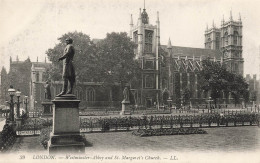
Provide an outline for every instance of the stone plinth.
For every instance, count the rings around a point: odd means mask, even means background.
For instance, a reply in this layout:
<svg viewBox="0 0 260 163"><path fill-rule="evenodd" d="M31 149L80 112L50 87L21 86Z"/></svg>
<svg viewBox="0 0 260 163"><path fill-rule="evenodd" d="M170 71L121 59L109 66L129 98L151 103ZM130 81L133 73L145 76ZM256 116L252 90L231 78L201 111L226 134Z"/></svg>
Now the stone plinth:
<svg viewBox="0 0 260 163"><path fill-rule="evenodd" d="M60 97L56 97L52 102L54 103L53 114L53 129L51 134L50 135L50 139L48 143L48 146L49 154L60 153L83 153L85 152L85 148L84 141L81 135L80 134L79 113L79 106L80 100L77 100L75 96L71 94L67 95L65 95Z"/></svg>
<svg viewBox="0 0 260 163"><path fill-rule="evenodd" d="M125 115L127 106L130 104L130 101L126 101L124 100L120 103L122 103L122 112L121 110L120 115Z"/></svg>
<svg viewBox="0 0 260 163"><path fill-rule="evenodd" d="M19 127L22 125L22 118L16 118L16 126Z"/></svg>
<svg viewBox="0 0 260 163"><path fill-rule="evenodd" d="M52 109L53 103L50 101L44 101L43 103L42 101L43 109L43 116L53 115L52 114Z"/></svg>

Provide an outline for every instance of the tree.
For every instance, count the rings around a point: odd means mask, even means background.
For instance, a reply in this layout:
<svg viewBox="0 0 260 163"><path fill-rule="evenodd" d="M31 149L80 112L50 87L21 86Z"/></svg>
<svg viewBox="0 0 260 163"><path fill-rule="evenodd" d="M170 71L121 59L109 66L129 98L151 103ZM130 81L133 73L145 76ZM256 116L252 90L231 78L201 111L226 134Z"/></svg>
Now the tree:
<svg viewBox="0 0 260 163"><path fill-rule="evenodd" d="M206 91L210 91L211 94L210 95L214 101L216 107L217 99L218 98L219 98L221 94L222 90L226 90L228 85L227 86L228 82L226 79L228 75L228 71L220 64L215 62L210 61L209 59L206 59L202 61L202 68L200 72L201 80L201 82L200 80L202 90Z"/></svg>
<svg viewBox="0 0 260 163"><path fill-rule="evenodd" d="M121 88L127 83L135 82L136 80L140 79L140 70L138 62L134 58L134 50L136 46L130 39L127 35L127 33L114 33L107 34L106 38L100 41L95 44L91 41L89 36L84 34L80 32L75 32L62 35L58 40L61 41L54 48L48 49L46 53L50 61L52 61L52 65L49 71L51 80L61 80L62 68L62 63L58 62L58 58L62 55L65 47L64 43L66 38L70 37L73 39L73 43L75 50L74 62L76 74L76 80L82 82L91 81L103 83L103 86L110 88L110 99L112 99L112 89L116 83L120 84Z"/></svg>
<svg viewBox="0 0 260 163"><path fill-rule="evenodd" d="M118 33L112 32L114 33L108 33L105 39L101 40L97 45L97 49L98 49L97 53L99 66L101 71L100 74L101 74L100 78L103 83L109 85L116 82L121 84L121 86L132 81L134 78L135 80L139 73L140 75L140 69L137 60L134 59L135 55L134 50L136 46L130 39L125 32Z"/></svg>
<svg viewBox="0 0 260 163"><path fill-rule="evenodd" d="M97 46L98 66L100 71L100 75L99 79L102 81L103 85L110 88L110 99L113 99L112 95L113 89L113 85L117 82L120 86L120 93L122 93L123 87L131 83L135 86L139 83L137 79L140 79L140 70L138 62L133 58L135 57L134 50L136 46L130 39L125 32L117 33L113 32L107 34L106 38L98 42Z"/></svg>
<svg viewBox="0 0 260 163"><path fill-rule="evenodd" d="M190 95L191 93L189 89L187 88L185 88L182 93L183 104L184 106L188 104L190 101Z"/></svg>
<svg viewBox="0 0 260 163"><path fill-rule="evenodd" d="M200 72L201 78L201 82L200 80L202 90L206 91L210 91L211 98L214 100L215 106L216 107L217 100L221 95L222 91L231 92L232 96L234 97L235 103L235 104L239 101L240 97L244 97L245 98L248 85L245 80L241 75L234 74L228 71L227 70L224 66L217 62L210 61L209 59L206 59L202 61L202 68Z"/></svg>
<svg viewBox="0 0 260 163"><path fill-rule="evenodd" d="M70 32L63 35L57 40L61 41L53 48L47 49L46 53L49 59L52 63L50 70L48 70L50 74L50 78L54 80L61 80L62 70L62 62L58 62L58 58L62 56L63 55L63 51L66 45L65 44L65 40L69 37L73 39L73 44L75 49L74 62L76 77L77 81L81 82L86 81L92 81L96 79L97 79L98 69L96 65L97 62L95 57L96 53L96 45L91 41L89 36L80 32L74 31L76 32Z"/></svg>
<svg viewBox="0 0 260 163"><path fill-rule="evenodd" d="M231 94L234 99L235 105L239 102L239 101L242 96L245 100L249 97L245 97L249 94L247 93L248 91L248 84L244 78L240 75L230 73L229 76L228 84L228 88L227 90L232 93Z"/></svg>

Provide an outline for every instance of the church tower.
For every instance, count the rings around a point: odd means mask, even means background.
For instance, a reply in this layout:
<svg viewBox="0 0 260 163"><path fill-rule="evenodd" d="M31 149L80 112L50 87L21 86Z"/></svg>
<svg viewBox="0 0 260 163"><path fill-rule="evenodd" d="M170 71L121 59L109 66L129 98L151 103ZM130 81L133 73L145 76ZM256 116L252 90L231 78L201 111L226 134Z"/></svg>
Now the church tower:
<svg viewBox="0 0 260 163"><path fill-rule="evenodd" d="M139 10L139 17L136 25L134 25L132 20L132 16L131 14L130 29L130 37L132 41L136 43L137 47L135 50L135 54L136 58L139 62L142 69L142 83L140 92L138 92L138 103L145 106L150 107L155 104L159 105L160 87L160 73L159 75L160 65L159 47L160 43L160 27L159 14L157 11L157 18L156 25L150 24L149 17L144 7L143 11Z"/></svg>
<svg viewBox="0 0 260 163"><path fill-rule="evenodd" d="M220 37L221 33L220 29L216 28L215 23L214 25L214 21L213 20L212 26L213 27L209 29L208 26L208 24L205 32L205 48L208 49L212 49L217 50L215 49L220 49Z"/></svg>
<svg viewBox="0 0 260 163"><path fill-rule="evenodd" d="M243 68L244 60L242 54L242 22L240 14L239 13L239 17L238 21L234 21L232 16L232 12L230 12L230 17L228 21L226 23L223 19L221 26L221 50L223 54L224 63L225 63L229 71L230 71L237 74L243 75Z"/></svg>
<svg viewBox="0 0 260 163"><path fill-rule="evenodd" d="M240 14L239 13L239 17L238 21L234 21L232 16L232 12L230 12L230 16L228 21L224 21L224 15L221 22L221 26L220 28L216 28L216 27L213 20L212 28L209 29L207 25L207 27L204 36L205 34L205 48L208 49L219 50L222 52L223 56L223 61L229 71L238 74L243 75L243 66L244 60L242 54L242 22Z"/></svg>

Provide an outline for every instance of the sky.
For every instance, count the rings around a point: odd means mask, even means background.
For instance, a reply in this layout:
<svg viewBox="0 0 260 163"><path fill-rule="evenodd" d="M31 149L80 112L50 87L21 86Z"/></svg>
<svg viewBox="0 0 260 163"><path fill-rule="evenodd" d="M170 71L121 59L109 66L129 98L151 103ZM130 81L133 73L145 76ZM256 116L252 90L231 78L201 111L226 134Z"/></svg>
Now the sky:
<svg viewBox="0 0 260 163"><path fill-rule="evenodd" d="M139 8L144 8L144 0L0 0L0 61L0 67L4 66L9 71L9 59L11 55L14 61L18 55L20 61L24 60L30 57L31 61L35 62L38 56L38 61L43 61L48 56L44 53L50 48L53 48L58 42L57 38L68 32L80 31L88 35L92 38L96 38L100 39L105 38L107 33L114 32L129 32L130 28L130 15L133 14L133 20L136 25L139 13ZM259 74L260 42L260 23L259 19L260 13L259 8L260 4L260 0L145 0L145 7L149 17L150 24L156 25L156 13L159 12L161 33L161 44L167 44L169 37L173 46L178 46L204 48L204 32L207 25L211 28L213 21L218 28L224 15L225 20L229 19L231 10L234 21L238 20L240 12L243 24L243 56L245 61L244 66L244 74Z"/></svg>

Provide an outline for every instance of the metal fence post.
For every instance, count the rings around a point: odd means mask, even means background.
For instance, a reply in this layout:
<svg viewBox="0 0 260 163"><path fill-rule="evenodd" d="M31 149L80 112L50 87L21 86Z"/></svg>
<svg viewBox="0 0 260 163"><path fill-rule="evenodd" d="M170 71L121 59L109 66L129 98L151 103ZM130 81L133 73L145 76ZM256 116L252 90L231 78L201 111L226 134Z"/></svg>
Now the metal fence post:
<svg viewBox="0 0 260 163"><path fill-rule="evenodd" d="M171 115L170 124L171 130L173 127L173 116Z"/></svg>

